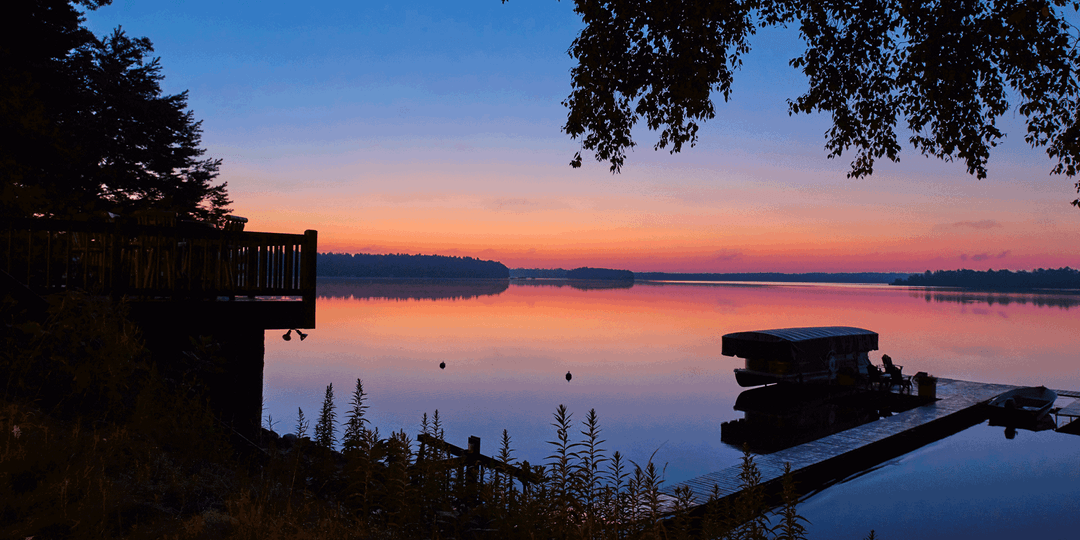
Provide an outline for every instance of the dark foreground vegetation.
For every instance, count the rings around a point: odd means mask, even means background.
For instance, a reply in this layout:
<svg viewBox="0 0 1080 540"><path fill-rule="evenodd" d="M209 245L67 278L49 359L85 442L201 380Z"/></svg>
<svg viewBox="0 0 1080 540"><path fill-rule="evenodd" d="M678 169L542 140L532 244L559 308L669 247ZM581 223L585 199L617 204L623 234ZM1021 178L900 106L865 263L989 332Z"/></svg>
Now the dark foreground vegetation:
<svg viewBox="0 0 1080 540"><path fill-rule="evenodd" d="M891 284L913 286L941 286L988 290L1058 289L1080 289L1080 270L1065 267L1057 269L1037 269L1030 272L1026 271L992 270L983 271L965 270L940 270L932 272L928 270L923 274L914 274L905 279L897 279Z"/></svg>
<svg viewBox="0 0 1080 540"><path fill-rule="evenodd" d="M638 465L603 449L599 420L593 410L579 423L564 406L555 411L550 455L542 466L514 460L510 435L505 432L495 459L478 464L448 453L438 412L420 419L418 440L403 431L384 435L364 418L368 403L359 379L345 414L337 415L332 387L327 388L323 407L310 427L301 410L295 432L282 437L267 429L245 438L217 420L203 397L208 393L197 375L222 363L211 340L196 337L181 366L157 366L141 342L138 330L112 302L76 293L53 299L46 321L33 321L6 299L1 307L4 323L0 357L0 538L613 538L805 538L807 524L796 512L797 491L789 475L779 496L783 506L770 514L766 508L766 492L750 454L744 456L742 496L700 508L687 489L663 489L663 470L651 462Z"/></svg>
<svg viewBox="0 0 1080 540"><path fill-rule="evenodd" d="M319 253L317 262L318 276L323 277L403 278L482 278L507 279L510 274L506 266L499 262L476 259L471 257L457 257L430 255L389 254L385 255L334 253Z"/></svg>

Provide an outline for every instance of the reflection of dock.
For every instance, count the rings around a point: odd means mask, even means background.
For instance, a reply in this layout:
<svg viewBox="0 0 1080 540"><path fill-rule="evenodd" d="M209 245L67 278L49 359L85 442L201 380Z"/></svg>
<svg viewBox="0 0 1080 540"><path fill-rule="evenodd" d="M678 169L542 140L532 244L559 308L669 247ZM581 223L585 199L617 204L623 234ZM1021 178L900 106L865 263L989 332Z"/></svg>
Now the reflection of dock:
<svg viewBox="0 0 1080 540"><path fill-rule="evenodd" d="M937 384L937 401L812 441L767 455L754 455L754 461L761 474L761 482L769 493L777 493L786 463L790 463L792 472L802 493L870 468L984 421L986 417L985 403L999 394L1018 387L1011 385L982 383L940 378ZM721 500L733 501L740 491L740 465L735 465L722 470L691 479L675 486L686 485L692 490L699 504L708 500L714 486L718 487ZM1080 398L1077 392L1057 391L1060 397Z"/></svg>

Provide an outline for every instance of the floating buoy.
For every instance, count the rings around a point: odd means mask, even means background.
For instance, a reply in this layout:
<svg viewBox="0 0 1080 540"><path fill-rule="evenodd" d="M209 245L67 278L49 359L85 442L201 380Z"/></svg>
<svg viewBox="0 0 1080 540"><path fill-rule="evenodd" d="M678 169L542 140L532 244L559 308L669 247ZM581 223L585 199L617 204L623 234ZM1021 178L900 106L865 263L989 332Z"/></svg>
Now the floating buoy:
<svg viewBox="0 0 1080 540"><path fill-rule="evenodd" d="M446 363L445 362L441 362L439 365L440 369L445 369L446 365Z"/></svg>
<svg viewBox="0 0 1080 540"><path fill-rule="evenodd" d="M567 382L570 382L572 378L570 371L568 371L565 377Z"/></svg>

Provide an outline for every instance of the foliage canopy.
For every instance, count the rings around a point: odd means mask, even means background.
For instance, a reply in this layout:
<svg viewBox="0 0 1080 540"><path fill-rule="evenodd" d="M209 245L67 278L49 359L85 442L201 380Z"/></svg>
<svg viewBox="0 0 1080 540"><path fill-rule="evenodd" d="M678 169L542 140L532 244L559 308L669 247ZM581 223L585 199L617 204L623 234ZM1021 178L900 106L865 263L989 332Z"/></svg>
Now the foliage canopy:
<svg viewBox="0 0 1080 540"><path fill-rule="evenodd" d="M1074 177L1080 166L1080 86L1076 75L1080 66L1080 35L1064 14L1080 9L1080 3L1072 0L948 0L920 3L909 0L672 0L652 3L633 0L573 0L585 26L567 51L578 63L571 71L572 91L563 104L570 110L563 130L617 173L625 162L627 149L636 146L630 132L639 119L660 135L654 149L669 148L672 154L697 141L699 124L715 117L714 92L729 100L734 76L751 48L749 39L759 29L775 26L796 27L806 49L789 63L808 77L806 92L788 101L789 114L828 113L833 119L824 144L831 159L852 151L849 176L871 175L876 160L883 157L896 162L901 148L898 132L908 131L907 142L924 155L964 162L969 173L984 179L990 150L1005 136L996 120L1013 109L1026 119L1025 141L1058 161L1052 172ZM570 165L580 167L582 157L578 151Z"/></svg>
<svg viewBox="0 0 1080 540"><path fill-rule="evenodd" d="M203 157L200 123L187 108L187 93L167 95L161 88L161 65L148 38L130 38L120 29L99 39L81 24L85 21L75 4L94 10L109 0L30 0L16 3L6 13L0 47L0 125L11 142L0 147L0 206L10 215L68 216L105 211L123 213L146 208L175 211L182 217L219 221L229 210L225 183L214 185L222 160Z"/></svg>

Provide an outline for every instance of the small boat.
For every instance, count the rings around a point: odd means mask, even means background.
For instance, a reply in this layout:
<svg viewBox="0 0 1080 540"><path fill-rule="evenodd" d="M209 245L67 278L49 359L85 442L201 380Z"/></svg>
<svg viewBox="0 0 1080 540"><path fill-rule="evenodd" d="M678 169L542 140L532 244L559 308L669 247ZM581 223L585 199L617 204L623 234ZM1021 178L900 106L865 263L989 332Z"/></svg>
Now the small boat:
<svg viewBox="0 0 1080 540"><path fill-rule="evenodd" d="M1054 391L1042 386L1035 387L1024 387L1011 390L1001 394L989 401L991 421L995 423L1034 423L1045 417L1057 399L1057 395Z"/></svg>
<svg viewBox="0 0 1080 540"><path fill-rule="evenodd" d="M833 383L842 374L853 376L865 373L870 363L867 352L878 349L878 333L860 328L836 326L832 327L814 327L792 328L730 333L722 337L722 355L745 358L745 368L735 368L736 381L742 388L777 383Z"/></svg>

